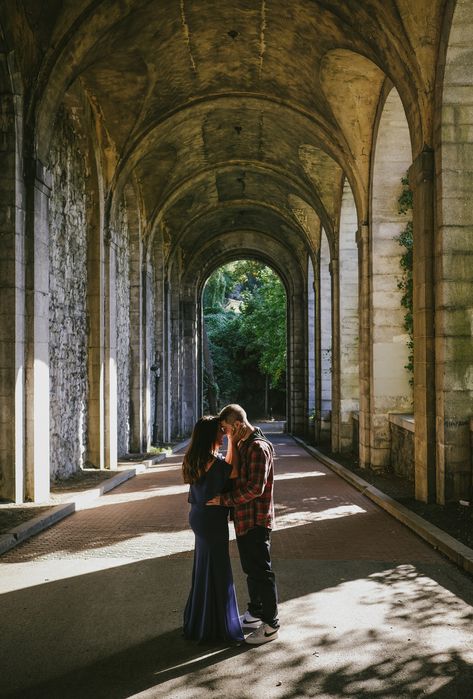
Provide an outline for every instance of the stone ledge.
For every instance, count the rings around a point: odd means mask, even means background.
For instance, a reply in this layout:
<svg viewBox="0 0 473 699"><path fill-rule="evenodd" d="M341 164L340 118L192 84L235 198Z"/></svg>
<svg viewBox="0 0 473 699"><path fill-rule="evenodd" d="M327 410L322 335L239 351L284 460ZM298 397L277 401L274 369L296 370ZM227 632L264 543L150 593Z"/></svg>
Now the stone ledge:
<svg viewBox="0 0 473 699"><path fill-rule="evenodd" d="M309 445L299 438L292 436L295 440L311 454L352 485L402 523L459 566L469 573L473 575L473 550L442 530L408 509L355 474Z"/></svg>
<svg viewBox="0 0 473 699"><path fill-rule="evenodd" d="M389 413L389 422L394 424L402 428L411 432L415 432L415 426L414 415L412 414L402 413L404 414Z"/></svg>
<svg viewBox="0 0 473 699"><path fill-rule="evenodd" d="M5 534L0 536L0 554L5 552L14 547L23 541L51 526L62 519L71 514L76 510L76 506L74 502L70 502L54 507L46 513L33 518L14 528Z"/></svg>
<svg viewBox="0 0 473 699"><path fill-rule="evenodd" d="M128 468L125 470L117 472L117 474L108 479L95 488L91 488L81 493L77 493L72 496L71 500L75 505L75 510L81 510L83 505L113 489L133 477L139 472L145 470L138 467Z"/></svg>

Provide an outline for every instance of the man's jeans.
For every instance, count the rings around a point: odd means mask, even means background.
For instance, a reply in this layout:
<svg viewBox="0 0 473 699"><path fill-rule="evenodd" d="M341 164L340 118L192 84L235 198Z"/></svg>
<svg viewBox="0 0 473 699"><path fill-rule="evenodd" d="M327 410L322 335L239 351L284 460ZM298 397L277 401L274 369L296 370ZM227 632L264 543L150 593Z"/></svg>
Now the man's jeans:
<svg viewBox="0 0 473 699"><path fill-rule="evenodd" d="M271 569L270 546L270 540L271 530L257 525L242 536L237 536L237 541L242 568L247 576L247 582L250 599L248 610L252 615L260 618L266 623L275 628L279 627L277 604L277 591L274 574Z"/></svg>

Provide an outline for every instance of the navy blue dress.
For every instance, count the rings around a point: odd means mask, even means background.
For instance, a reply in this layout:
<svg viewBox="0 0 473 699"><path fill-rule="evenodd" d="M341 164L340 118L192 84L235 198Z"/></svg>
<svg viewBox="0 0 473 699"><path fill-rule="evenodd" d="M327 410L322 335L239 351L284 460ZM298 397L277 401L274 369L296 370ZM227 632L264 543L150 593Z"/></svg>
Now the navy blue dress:
<svg viewBox="0 0 473 699"><path fill-rule="evenodd" d="M230 561L229 550L228 508L221 506L206 506L205 503L219 493L229 489L231 466L219 455L204 475L190 487L188 500L191 504L189 523L195 534L195 547L191 589L184 612L184 634L186 638L201 641L223 640L228 641L240 641L244 639L240 621Z"/></svg>

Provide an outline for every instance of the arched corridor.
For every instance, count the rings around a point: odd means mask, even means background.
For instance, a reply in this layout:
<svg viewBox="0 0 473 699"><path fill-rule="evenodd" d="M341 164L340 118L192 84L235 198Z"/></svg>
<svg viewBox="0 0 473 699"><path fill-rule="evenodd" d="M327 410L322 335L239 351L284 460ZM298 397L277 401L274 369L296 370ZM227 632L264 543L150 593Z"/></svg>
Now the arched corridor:
<svg viewBox="0 0 473 699"><path fill-rule="evenodd" d="M473 518L473 0L289 0L1 0L0 5L0 509L51 507L55 488L92 474L104 480L132 461L150 463L158 451L186 440L202 411L202 291L209 276L217 267L246 258L266 264L282 279L287 303L286 433L277 437L279 451L274 559L278 565L287 643L262 654L189 655L178 636L182 586L187 583L191 551L184 492L174 458L0 559L2 622L1 642L23 649L11 657L11 682L22 676L21 662L28 653L36 669L23 677L26 685L72 672L57 689L89 681L80 668L94 668L97 696L107 696L107 681L116 676L115 694L184 695L189 671L200 694L231 695L244 667L264 697L309 697L314 686L322 697L382 697L382 682L391 682L394 696L462 697L462 675L471 691L471 583L427 546L342 483L298 446L297 438L374 478L393 477L412 493L413 507L437 508L445 518L454 506ZM274 675L285 674L270 687L262 659L267 657ZM140 673L126 678L127 652ZM110 663L100 676L100 658ZM35 633L24 638L29 622Z"/></svg>
<svg viewBox="0 0 473 699"><path fill-rule="evenodd" d="M281 621L284 631L279 640L257 651L220 644L197 645L181 638L181 618L192 570L193 535L187 524L187 488L180 479L181 457L172 456L163 464L135 478L2 557L0 571L0 615L2 619L2 669L2 691L24 688L17 696L59 698L165 697L203 699L211 694L242 699L362 696L367 698L425 696L468 699L473 685L473 637L471 626L473 599L471 579L392 517L310 455L286 434L269 434L276 447L276 507L278 527L273 533L273 560L279 583ZM246 591L235 543L231 541L231 555L240 606L244 605Z"/></svg>
<svg viewBox="0 0 473 699"><path fill-rule="evenodd" d="M1 286L0 387L0 499L17 503L48 501L51 480L67 478L85 468L114 469L119 459L186 436L200 412L200 294L205 278L216 266L245 255L266 261L282 277L288 297L288 430L336 452L353 452L364 468L393 471L414 482L417 500L428 502L471 501L473 392L471 194L471 4L466 0L367 2L236 2L231 7L211 0L198 4L185 0L82 0L41 9L36 2L7 0L0 5L1 178L0 183ZM408 283L412 295L405 301L399 288L402 252L397 241L407 218L396 210L406 181L412 201L412 249Z"/></svg>

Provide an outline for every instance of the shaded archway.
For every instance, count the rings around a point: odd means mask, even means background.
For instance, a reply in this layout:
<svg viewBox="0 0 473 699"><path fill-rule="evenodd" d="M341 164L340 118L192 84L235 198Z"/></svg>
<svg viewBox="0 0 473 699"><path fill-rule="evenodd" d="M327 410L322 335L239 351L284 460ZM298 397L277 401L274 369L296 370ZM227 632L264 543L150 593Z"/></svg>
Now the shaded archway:
<svg viewBox="0 0 473 699"><path fill-rule="evenodd" d="M399 413L412 411L412 391L409 385L409 375L405 367L408 362L408 337L404 328L404 314L398 282L401 272L400 263L401 251L398 238L406 222L399 214L398 198L402 190L401 182L411 164L412 158L408 124L398 92L393 87L381 103L372 167L371 205L371 315L372 319L371 352L370 410L371 414L370 463L373 468L387 467L390 463L390 439L389 412Z"/></svg>
<svg viewBox="0 0 473 699"><path fill-rule="evenodd" d="M192 419L199 413L202 388L202 378L200 370L200 360L202 349L200 345L201 330L200 325L202 314L201 306L202 292L205 282L213 271L225 263L239 259L256 259L273 269L281 279L287 294L287 395L288 407L287 414L288 430L303 434L306 422L306 395L307 391L305 350L306 306L306 279L302 268L283 244L262 231L238 230L219 234L202 246L183 273L179 290L181 300L180 307L185 319L183 343L187 350L182 360L182 375L181 384L184 390L180 401L187 406L185 415L181 416L181 429L190 430L189 415ZM183 377L199 376L198 387Z"/></svg>

